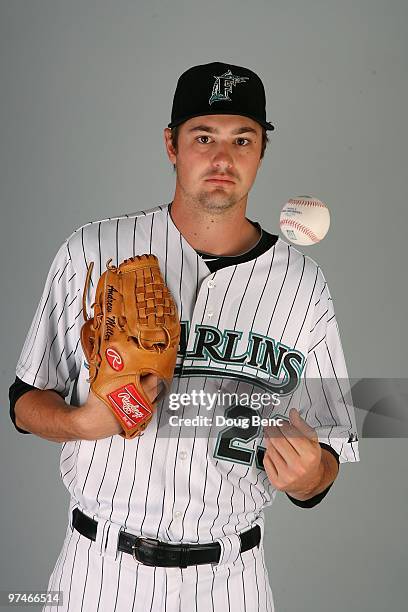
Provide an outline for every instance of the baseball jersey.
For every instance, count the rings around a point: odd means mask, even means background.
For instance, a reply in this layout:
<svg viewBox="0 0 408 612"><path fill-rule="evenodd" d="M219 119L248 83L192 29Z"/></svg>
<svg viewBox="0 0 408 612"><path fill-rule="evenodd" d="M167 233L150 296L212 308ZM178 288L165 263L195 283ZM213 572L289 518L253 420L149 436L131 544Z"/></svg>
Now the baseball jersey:
<svg viewBox="0 0 408 612"><path fill-rule="evenodd" d="M176 368L170 392L160 403L144 435L128 441L118 435L97 441L76 440L61 444L60 475L71 497L70 511L75 505L91 517L105 519L139 535L174 542L199 543L222 539L263 522L263 509L273 503L276 493L261 462L265 448L261 418L288 418L290 407L295 406L307 423L316 429L320 443L333 450L340 463L359 461L357 430L344 357L330 291L321 267L313 259L279 237L260 256L211 271L210 261L198 254L174 225L169 204L86 224L74 231L59 248L49 271L45 286L17 364L16 373L19 379L40 389L53 389L66 398L72 389L70 405L83 405L89 393L88 368L80 343L80 330L83 323L82 294L89 262L95 262L86 301L90 313L96 285L110 258L115 266L127 258L144 253L155 254L178 309L182 330Z"/></svg>

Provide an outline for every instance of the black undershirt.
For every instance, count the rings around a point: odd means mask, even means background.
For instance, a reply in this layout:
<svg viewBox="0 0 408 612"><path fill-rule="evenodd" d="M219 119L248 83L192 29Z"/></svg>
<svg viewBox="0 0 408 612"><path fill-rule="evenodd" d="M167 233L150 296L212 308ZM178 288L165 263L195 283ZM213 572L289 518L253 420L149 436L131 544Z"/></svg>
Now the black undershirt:
<svg viewBox="0 0 408 612"><path fill-rule="evenodd" d="M239 255L225 256L219 256L206 253L202 251L196 250L197 254L200 255L212 273L227 266L240 264L254 259L260 256L272 247L278 239L278 236L269 233L262 229L258 222L254 222L248 219L248 221L260 231L261 235L257 243L251 249L244 253Z"/></svg>

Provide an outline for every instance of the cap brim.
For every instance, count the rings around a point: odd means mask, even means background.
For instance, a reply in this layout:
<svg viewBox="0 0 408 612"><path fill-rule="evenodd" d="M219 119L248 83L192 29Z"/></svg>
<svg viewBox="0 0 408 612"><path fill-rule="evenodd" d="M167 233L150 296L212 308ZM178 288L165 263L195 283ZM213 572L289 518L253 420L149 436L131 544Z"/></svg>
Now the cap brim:
<svg viewBox="0 0 408 612"><path fill-rule="evenodd" d="M169 123L167 127L172 128L177 126L192 118L199 116L210 115L214 114L215 115L230 115L245 116L252 119L261 125L267 130L271 131L275 129L275 126L268 122L262 120L252 115L240 112L241 113L233 113L230 111L225 110L225 111L214 109L214 111L205 111L185 116L174 121Z"/></svg>

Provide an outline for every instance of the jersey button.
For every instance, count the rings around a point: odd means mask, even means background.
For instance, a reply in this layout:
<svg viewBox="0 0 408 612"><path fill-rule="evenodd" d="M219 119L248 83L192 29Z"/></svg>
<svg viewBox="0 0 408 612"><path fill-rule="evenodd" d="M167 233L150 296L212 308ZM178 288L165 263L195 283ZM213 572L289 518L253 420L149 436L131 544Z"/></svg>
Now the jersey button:
<svg viewBox="0 0 408 612"><path fill-rule="evenodd" d="M181 460L185 460L187 457L187 452L185 451L180 451L179 456Z"/></svg>
<svg viewBox="0 0 408 612"><path fill-rule="evenodd" d="M215 287L216 285L215 281L213 280L209 280L207 284L208 288L210 288L210 289Z"/></svg>
<svg viewBox="0 0 408 612"><path fill-rule="evenodd" d="M182 512L180 511L175 511L174 514L174 518L178 519L182 516Z"/></svg>
<svg viewBox="0 0 408 612"><path fill-rule="evenodd" d="M207 317L211 319L212 318L214 313L212 312L208 312L207 315Z"/></svg>

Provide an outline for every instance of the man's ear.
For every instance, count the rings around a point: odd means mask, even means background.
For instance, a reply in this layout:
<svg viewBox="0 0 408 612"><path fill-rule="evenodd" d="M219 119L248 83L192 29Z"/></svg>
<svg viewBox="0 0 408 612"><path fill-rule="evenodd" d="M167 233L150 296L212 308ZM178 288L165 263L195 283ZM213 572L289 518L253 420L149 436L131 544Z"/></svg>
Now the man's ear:
<svg viewBox="0 0 408 612"><path fill-rule="evenodd" d="M172 145L171 140L171 132L170 128L165 128L164 131L164 140L168 157L171 163L174 165L176 161L176 153Z"/></svg>

